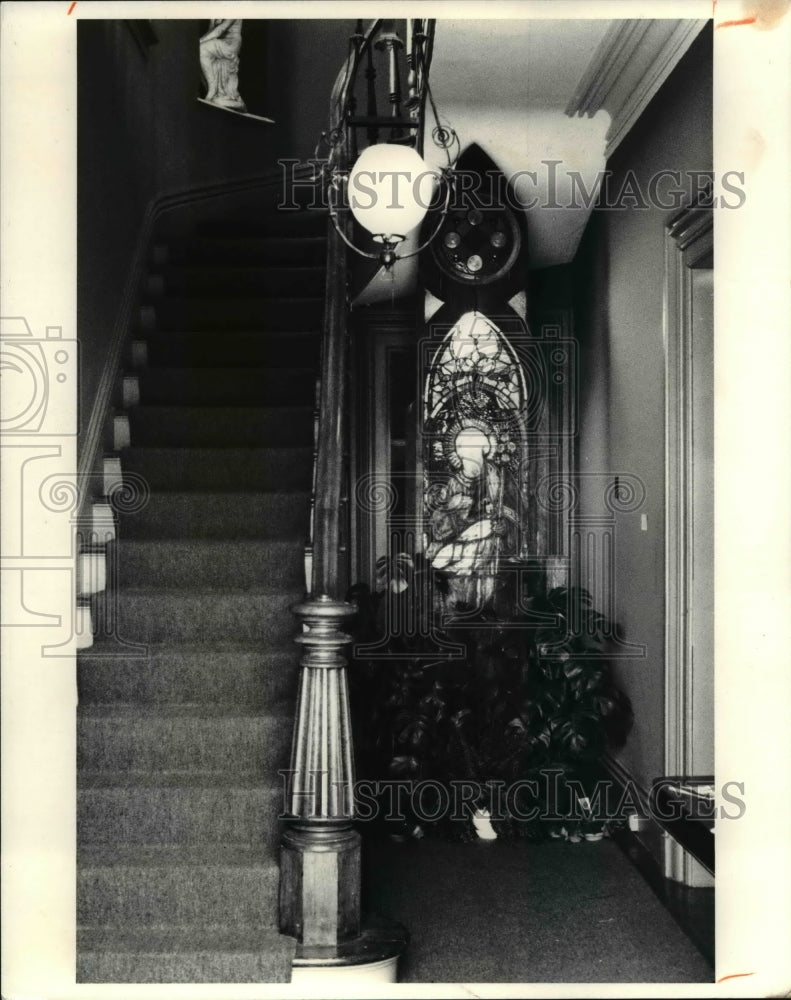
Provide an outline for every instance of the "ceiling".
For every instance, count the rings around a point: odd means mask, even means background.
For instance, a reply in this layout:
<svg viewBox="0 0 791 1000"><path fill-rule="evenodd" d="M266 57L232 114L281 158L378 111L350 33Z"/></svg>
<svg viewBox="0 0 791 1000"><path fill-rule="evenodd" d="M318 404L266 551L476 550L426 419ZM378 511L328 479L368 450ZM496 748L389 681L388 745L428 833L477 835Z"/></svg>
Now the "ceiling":
<svg viewBox="0 0 791 1000"><path fill-rule="evenodd" d="M448 101L462 105L524 109L547 109L563 111L571 97L593 53L604 37L612 21L605 20L451 20L437 19L430 84L441 109Z"/></svg>

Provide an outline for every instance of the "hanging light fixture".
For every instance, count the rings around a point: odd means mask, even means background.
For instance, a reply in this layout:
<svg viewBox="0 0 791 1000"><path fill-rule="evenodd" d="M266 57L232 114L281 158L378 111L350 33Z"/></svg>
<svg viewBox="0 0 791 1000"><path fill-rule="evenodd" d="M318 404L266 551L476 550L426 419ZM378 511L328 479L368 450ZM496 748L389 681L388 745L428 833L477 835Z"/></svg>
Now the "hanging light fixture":
<svg viewBox="0 0 791 1000"><path fill-rule="evenodd" d="M337 230L347 245L361 256L377 260L388 270L398 260L414 256L427 247L440 230L449 205L452 186L452 169L430 168L414 148L392 143L382 143L367 147L358 158L345 180L347 203L356 221L382 248L377 254L365 251L349 240L338 222L337 207L331 207L330 215ZM408 253L399 253L398 248L423 221L431 207L439 208L438 222L428 239ZM434 204L444 182L445 190L441 205Z"/></svg>
<svg viewBox="0 0 791 1000"><path fill-rule="evenodd" d="M390 269L396 261L418 255L438 234L448 209L453 183L453 163L450 150L459 143L455 131L440 122L429 85L425 51L425 35L416 36L418 43L409 54L410 77L409 94L404 104L412 118L379 118L372 114L358 118L353 113L354 100L352 94L362 37L360 25L352 40L355 55L340 126L321 136L332 148L326 167L330 180L330 215L336 230L346 244L360 256L378 260L384 268ZM415 87L415 63L419 63L421 84L430 103L435 123L431 139L446 153L447 167L429 167L415 148L404 141L372 142L356 159L350 169L341 169L334 154L338 148L356 147L356 142L341 142L353 128L366 128L369 137L378 136L378 127L388 127L395 133L404 128L416 129L419 124L413 113L423 104ZM345 232L338 215L341 203L348 207L357 222L382 249L372 253L356 245ZM390 99L395 110L401 102L395 55L401 44L394 30L383 35L388 44L375 46L387 50L390 60ZM430 208L438 210L438 224L421 246L404 253L398 249L423 222ZM408 39L412 39L411 25L408 21ZM370 64L367 75L370 82L372 72Z"/></svg>
<svg viewBox="0 0 791 1000"><path fill-rule="evenodd" d="M348 200L353 215L357 222L373 236L374 241L386 248L394 248L421 224L438 190L441 178L439 171L431 170L414 148L393 143L384 143L371 146L364 150L352 168L348 181Z"/></svg>

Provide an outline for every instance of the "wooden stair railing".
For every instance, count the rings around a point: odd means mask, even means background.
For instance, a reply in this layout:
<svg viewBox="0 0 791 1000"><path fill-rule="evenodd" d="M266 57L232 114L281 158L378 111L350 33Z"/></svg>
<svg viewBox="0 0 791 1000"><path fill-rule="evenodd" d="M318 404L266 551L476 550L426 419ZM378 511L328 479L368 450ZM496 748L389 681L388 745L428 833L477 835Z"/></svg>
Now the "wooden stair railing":
<svg viewBox="0 0 791 1000"><path fill-rule="evenodd" d="M316 442L312 533L306 561L309 595L293 609L303 629L296 641L302 647L301 672L286 804L286 826L281 843L280 930L298 940L295 968L343 966L394 962L407 940L403 928L381 925L363 926L361 915L361 838L354 826L354 767L346 668L350 635L344 630L355 611L344 599L348 584L348 568L341 556L341 542L346 525L347 385L349 342L347 322L349 309L347 248L331 220L328 224L327 272ZM345 171L357 156L357 129L365 129L370 142L378 128L369 57L384 23L379 18L364 31L360 21L333 91L330 116L330 168ZM417 60L410 47L406 119L394 104L388 124L394 133L408 120L417 144L423 142L419 123L426 103L422 86L426 61ZM354 92L358 70L367 64L368 116L356 118ZM427 21L408 26L409 45L423 43ZM393 37L384 35L391 82L395 79ZM338 208L337 223L349 238L352 224L347 208Z"/></svg>
<svg viewBox="0 0 791 1000"><path fill-rule="evenodd" d="M360 835L352 826L354 770L346 672L346 649L352 640L342 629L355 610L344 602L338 552L346 431L346 378L348 350L346 324L346 255L340 238L330 226L327 253L328 266L322 356L313 517L311 591L304 601L293 609L304 629L297 639L302 649L300 686L293 739L287 807L290 820L282 838L280 911L281 931L295 937L300 945L299 959L322 958L325 950L360 937Z"/></svg>

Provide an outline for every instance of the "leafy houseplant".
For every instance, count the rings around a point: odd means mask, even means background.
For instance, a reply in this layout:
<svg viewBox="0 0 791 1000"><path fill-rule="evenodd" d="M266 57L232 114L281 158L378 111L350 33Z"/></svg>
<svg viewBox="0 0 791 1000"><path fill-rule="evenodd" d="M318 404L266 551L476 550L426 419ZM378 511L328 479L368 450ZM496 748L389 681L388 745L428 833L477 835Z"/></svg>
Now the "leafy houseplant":
<svg viewBox="0 0 791 1000"><path fill-rule="evenodd" d="M376 592L357 584L349 594L358 609L350 683L359 769L366 779L405 779L449 786L462 781L477 789L469 807L492 810L498 832L540 837L560 827L543 821L541 817L562 815L568 804L569 780L586 785L595 780L602 751L623 744L632 722L629 701L613 682L605 651L610 623L593 608L589 593L577 588L537 589L526 615L506 620L489 609L443 628L431 628L431 587L443 587L443 581L422 558L400 555L392 560L379 560ZM497 788L515 789L510 816L502 814ZM447 824L439 816L435 826L471 836L470 820ZM545 776L557 775L549 787Z"/></svg>

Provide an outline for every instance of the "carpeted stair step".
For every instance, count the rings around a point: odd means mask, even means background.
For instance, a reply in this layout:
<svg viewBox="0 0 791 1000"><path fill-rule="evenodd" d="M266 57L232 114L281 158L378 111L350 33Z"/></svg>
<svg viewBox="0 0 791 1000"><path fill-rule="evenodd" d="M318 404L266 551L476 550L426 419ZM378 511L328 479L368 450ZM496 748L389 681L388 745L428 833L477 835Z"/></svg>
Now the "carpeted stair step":
<svg viewBox="0 0 791 1000"><path fill-rule="evenodd" d="M255 492L270 489L303 490L311 487L313 457L311 448L141 448L131 447L122 452L123 471L143 476L152 490L186 490L205 489L211 491L245 488Z"/></svg>
<svg viewBox="0 0 791 1000"><path fill-rule="evenodd" d="M280 834L279 816L283 813L285 790L274 773L274 784L267 779L244 777L235 770L227 774L147 775L84 772L79 776L77 812L78 835L81 844L130 845L222 844L255 845L266 848L276 857Z"/></svg>
<svg viewBox="0 0 791 1000"><path fill-rule="evenodd" d="M263 298L259 296L247 298L237 297L230 299L207 297L204 292L204 297L170 297L157 301L153 308L155 312L157 328L160 334L170 331L214 330L220 344L224 330L320 331L324 304L322 297L308 298Z"/></svg>
<svg viewBox="0 0 791 1000"><path fill-rule="evenodd" d="M164 331L151 336L147 342L147 364L152 367L200 368L221 366L225 368L277 368L298 367L308 361L318 363L319 351L319 329L276 331L213 330L209 331L196 329L190 332ZM259 393L257 401L266 405L266 398Z"/></svg>
<svg viewBox="0 0 791 1000"><path fill-rule="evenodd" d="M262 983L289 982L296 945L294 940L279 934L271 928L220 925L207 927L181 927L139 928L132 926L108 929L89 927L77 928L77 983Z"/></svg>
<svg viewBox="0 0 791 1000"><path fill-rule="evenodd" d="M231 442L236 446L311 446L313 442L313 412L311 407L218 407L146 406L129 410L131 439L135 446L163 446L222 447Z"/></svg>
<svg viewBox="0 0 791 1000"><path fill-rule="evenodd" d="M115 702L127 702L142 706L178 704L192 705L241 706L250 711L260 710L272 703L293 704L296 696L299 652L296 645L280 650L268 650L259 643L166 643L149 645L144 655L127 655L110 641L97 641L91 648L81 652L78 662L78 689L80 706L100 704L106 707Z"/></svg>
<svg viewBox="0 0 791 1000"><path fill-rule="evenodd" d="M303 294L308 296L319 297L323 295L325 283L325 268L321 266L237 266L173 265L160 268L161 283L166 295L203 294L210 288L213 296L219 297L237 295L293 296Z"/></svg>
<svg viewBox="0 0 791 1000"><path fill-rule="evenodd" d="M293 538L304 544L308 536L310 509L310 492L305 490L274 492L153 492L141 511L119 516L118 535L119 539L193 538L261 539L272 538Z"/></svg>
<svg viewBox="0 0 791 1000"><path fill-rule="evenodd" d="M78 714L78 766L83 771L147 772L188 772L202 771L225 775L231 770L276 782L278 770L288 766L288 755L293 719L293 705L289 702L266 714L238 708L231 712L224 706L184 706L88 705Z"/></svg>
<svg viewBox="0 0 791 1000"><path fill-rule="evenodd" d="M150 368L139 372L140 399L143 404L165 404L247 406L254 405L277 406L312 402L315 391L315 368L304 364L309 359L303 359L302 364L292 367L262 368L258 367L172 368Z"/></svg>
<svg viewBox="0 0 791 1000"><path fill-rule="evenodd" d="M176 244L169 247L169 261L174 264L207 264L223 266L234 265L248 266L259 265L277 265L326 266L326 236L299 237L255 236L245 237L197 237L189 242Z"/></svg>
<svg viewBox="0 0 791 1000"><path fill-rule="evenodd" d="M97 641L91 648L81 652L78 661L78 692L81 706L100 704L106 707L115 702L127 702L142 706L178 704L192 705L241 706L250 711L260 710L272 703L294 704L298 675L298 649L267 650L258 643L166 643L149 645L142 656L126 655L109 641Z"/></svg>
<svg viewBox="0 0 791 1000"><path fill-rule="evenodd" d="M123 927L129 925L208 925L215 924L277 927L279 869L269 850L261 847L211 844L203 846L157 846L91 845L80 848L77 884L77 924Z"/></svg>
<svg viewBox="0 0 791 1000"><path fill-rule="evenodd" d="M221 642L257 640L275 649L289 649L294 631L294 620L290 608L304 597L304 586L294 587L291 591L214 589L190 590L163 590L153 587L120 590L115 601L107 609L101 601L95 602L99 635L114 635L103 616L110 613L117 616L117 633L125 641L143 643L217 641Z"/></svg>
<svg viewBox="0 0 791 1000"><path fill-rule="evenodd" d="M112 545L112 556L116 561L120 587L142 587L155 585L159 588L175 589L194 588L197 581L201 587L257 588L261 587L298 589L304 581L304 546L297 540L263 540L162 539L154 541L122 540Z"/></svg>

